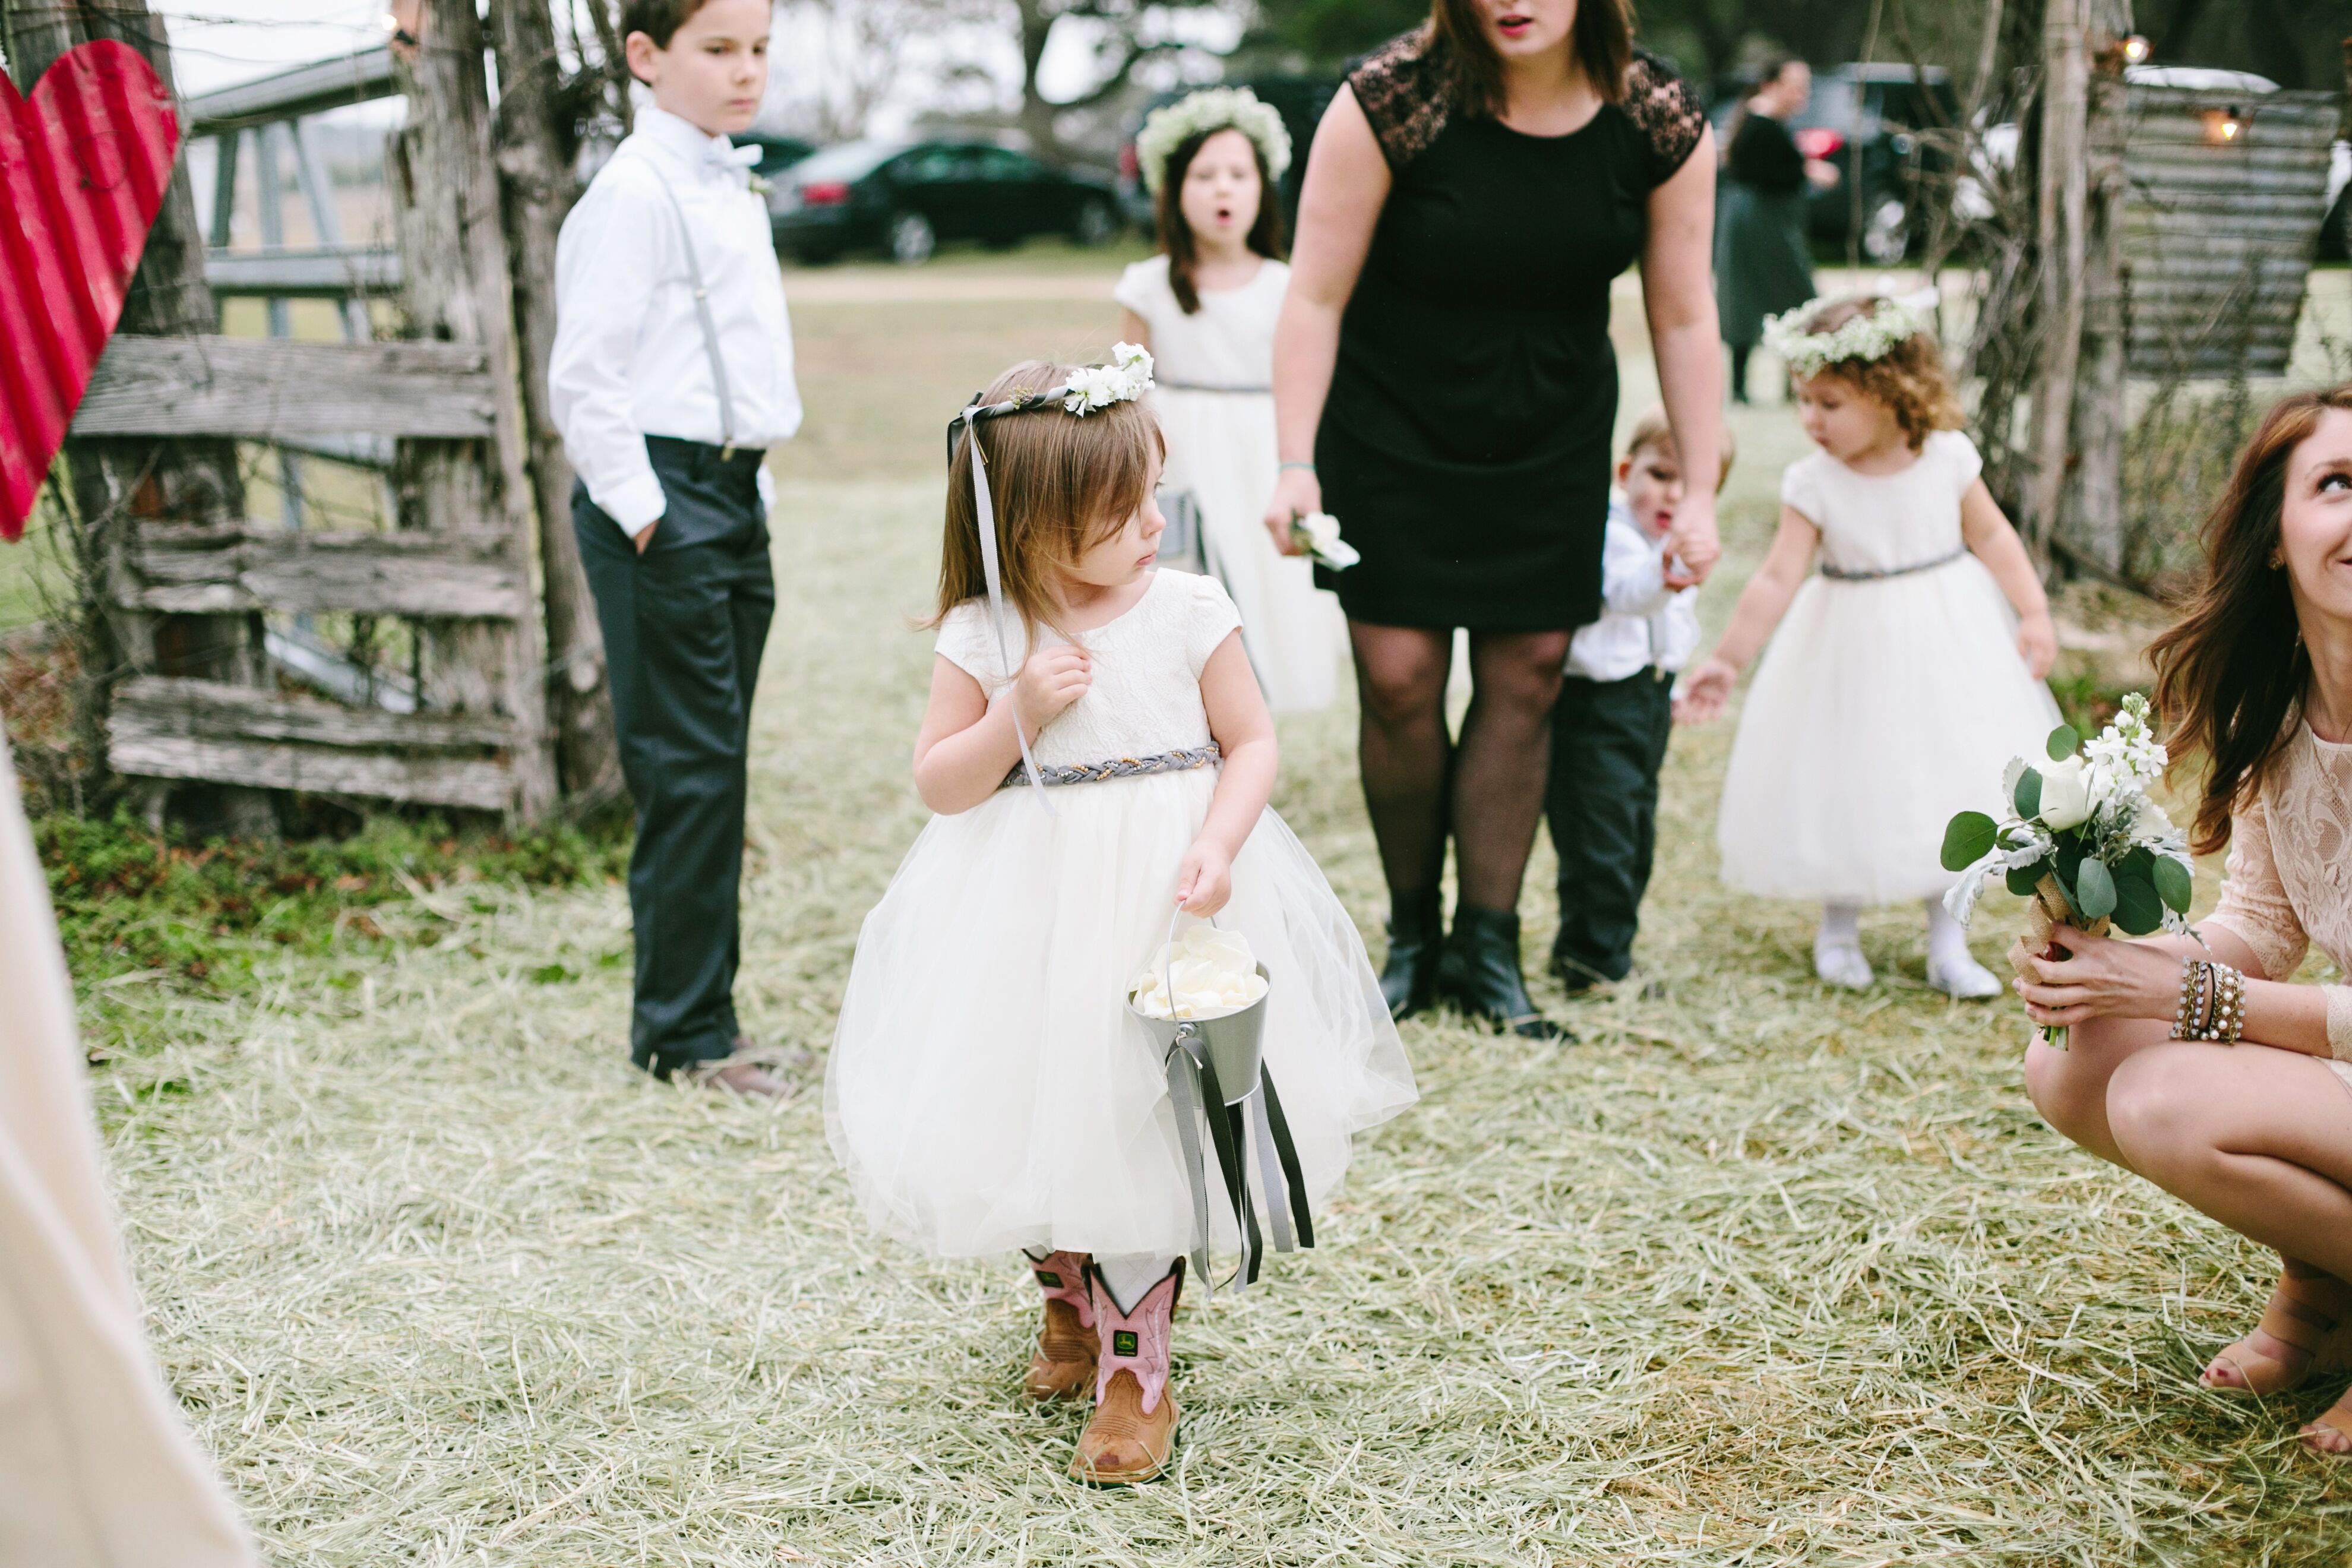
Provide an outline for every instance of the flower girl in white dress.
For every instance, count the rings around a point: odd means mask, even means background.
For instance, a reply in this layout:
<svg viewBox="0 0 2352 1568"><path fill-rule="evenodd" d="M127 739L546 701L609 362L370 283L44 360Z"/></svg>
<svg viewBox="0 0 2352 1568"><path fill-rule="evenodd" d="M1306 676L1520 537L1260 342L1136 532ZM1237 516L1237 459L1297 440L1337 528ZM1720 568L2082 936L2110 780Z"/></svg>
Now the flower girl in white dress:
<svg viewBox="0 0 2352 1568"><path fill-rule="evenodd" d="M2046 598L2025 550L1980 478L1981 458L1964 434L1927 317L1901 301L1864 298L1811 303L1770 324L1766 341L1790 366L1804 430L1820 449L1785 470L1780 531L1712 655L1685 679L1675 717L1699 722L1720 713L1740 669L1772 638L1746 699L1723 790L1717 834L1724 881L1754 894L1821 900L1824 910L1814 952L1818 975L1831 984L1862 989L1875 978L1858 944L1859 907L1916 899L1927 906L1929 984L1957 997L1990 997L2002 984L1976 963L1939 898L1952 879L1939 860L1944 826L1958 811L1997 807L2000 770L2013 755L2036 755L2061 717L2043 681L2056 651Z"/></svg>
<svg viewBox="0 0 2352 1568"><path fill-rule="evenodd" d="M1335 597L1315 587L1311 560L1278 552L1262 520L1279 469L1271 385L1273 336L1287 283L1281 207L1275 186L1291 158L1290 140L1279 114L1245 89L1206 89L1151 113L1136 138L1140 174L1156 196L1161 254L1128 267L1113 294L1124 310L1123 332L1149 348L1157 360L1156 405L1167 438L1166 489L1190 495L1199 510L1208 570L1224 583L1240 611L1244 645L1272 712L1320 710L1331 702L1343 637Z"/></svg>
<svg viewBox="0 0 2352 1568"><path fill-rule="evenodd" d="M1411 1073L1359 933L1314 861L1266 804L1277 771L1274 730L1237 636L1234 604L1214 579L1152 569L1163 521L1153 499L1162 438L1139 395L1150 386L1148 356L1124 343L1115 367L1069 370L1033 363L1007 373L958 421L948 502L932 689L915 752L915 782L933 817L863 925L830 1058L825 1106L829 1140L872 1222L925 1251L951 1258L1024 1249L1046 1300L1026 1391L1036 1398L1093 1391L1096 1404L1071 1474L1098 1483L1150 1479L1168 1463L1178 1411L1167 1391L1170 1321L1194 1235L1195 1208L1160 1053L1127 1010L1126 994L1168 936L1177 906L1244 935L1272 978L1263 1037L1310 1201L1329 1194L1349 1163L1351 1133L1392 1116L1416 1098ZM1235 1244L1229 1215L1213 1240Z"/></svg>

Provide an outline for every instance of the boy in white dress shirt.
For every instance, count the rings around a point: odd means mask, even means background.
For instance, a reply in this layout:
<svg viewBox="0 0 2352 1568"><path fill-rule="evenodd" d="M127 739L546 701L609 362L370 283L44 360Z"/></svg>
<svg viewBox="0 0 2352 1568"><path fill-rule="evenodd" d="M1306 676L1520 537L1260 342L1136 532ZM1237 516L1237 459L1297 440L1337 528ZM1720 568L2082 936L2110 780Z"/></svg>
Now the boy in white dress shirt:
<svg viewBox="0 0 2352 1568"><path fill-rule="evenodd" d="M749 709L774 603L765 518L770 494L763 448L790 437L801 424L789 324L764 202L749 188L753 149L733 149L727 136L750 127L766 89L770 0L625 0L621 16L629 68L654 97L564 223L556 252L558 331L549 373L552 407L576 474L573 519L605 644L624 771L638 810L629 882L635 944L632 1060L664 1079L677 1073L741 1093L777 1094L784 1086L751 1060L734 1012Z"/></svg>
<svg viewBox="0 0 2352 1568"><path fill-rule="evenodd" d="M1664 407L1654 405L1637 420L1618 467L1603 542L1603 615L1573 636L1557 707L1546 799L1547 824L1559 858L1559 927L1549 964L1571 994L1625 976L1654 858L1658 778L1672 730L1672 682L1700 640L1696 589L1665 589L1664 543L1685 484ZM1727 479L1735 452L1726 428L1716 490Z"/></svg>

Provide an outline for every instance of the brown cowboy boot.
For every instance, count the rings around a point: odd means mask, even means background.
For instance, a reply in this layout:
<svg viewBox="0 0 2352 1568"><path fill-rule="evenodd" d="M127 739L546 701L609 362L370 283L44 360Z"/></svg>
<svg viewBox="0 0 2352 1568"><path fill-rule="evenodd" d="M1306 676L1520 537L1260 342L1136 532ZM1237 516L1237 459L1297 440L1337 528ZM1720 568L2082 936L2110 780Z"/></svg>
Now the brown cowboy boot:
<svg viewBox="0 0 2352 1568"><path fill-rule="evenodd" d="M1097 1322L1097 1363L1095 1411L1080 1437L1070 1474L1073 1479L1101 1487L1151 1481L1164 1472L1171 1454L1181 1412L1168 1390L1172 1316L1184 1272L1184 1259L1179 1258L1168 1274L1144 1295L1131 1314L1122 1313L1097 1273L1089 1271L1092 1309Z"/></svg>
<svg viewBox="0 0 2352 1568"><path fill-rule="evenodd" d="M1044 1320L1024 1379L1024 1394L1032 1399L1047 1400L1079 1394L1094 1380L1097 1368L1095 1318L1086 1281L1091 1260L1085 1254L1057 1251L1032 1263L1033 1273L1044 1294Z"/></svg>

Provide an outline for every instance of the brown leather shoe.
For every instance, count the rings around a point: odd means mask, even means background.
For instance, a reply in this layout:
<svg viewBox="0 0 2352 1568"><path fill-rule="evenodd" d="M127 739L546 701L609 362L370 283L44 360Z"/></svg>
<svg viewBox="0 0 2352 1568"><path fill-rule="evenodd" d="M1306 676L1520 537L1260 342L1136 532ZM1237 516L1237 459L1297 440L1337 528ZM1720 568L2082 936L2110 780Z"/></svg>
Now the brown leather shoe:
<svg viewBox="0 0 2352 1568"><path fill-rule="evenodd" d="M789 1085L757 1062L740 1058L729 1058L680 1070L673 1075L695 1086L726 1091L749 1098L779 1099L789 1093Z"/></svg>
<svg viewBox="0 0 2352 1568"><path fill-rule="evenodd" d="M1077 1394L1093 1384L1097 1369L1097 1343L1087 1281L1088 1261L1087 1255L1058 1251L1032 1264L1033 1273L1044 1293L1044 1319L1023 1383L1025 1396L1041 1401Z"/></svg>
<svg viewBox="0 0 2352 1568"><path fill-rule="evenodd" d="M1154 1480L1164 1473L1172 1452L1181 1411L1167 1388L1170 1368L1171 1318L1184 1271L1181 1257L1165 1278L1149 1290L1131 1314L1123 1314L1097 1274L1088 1274L1097 1339L1097 1405L1080 1440L1069 1474L1074 1479L1095 1486L1129 1485Z"/></svg>

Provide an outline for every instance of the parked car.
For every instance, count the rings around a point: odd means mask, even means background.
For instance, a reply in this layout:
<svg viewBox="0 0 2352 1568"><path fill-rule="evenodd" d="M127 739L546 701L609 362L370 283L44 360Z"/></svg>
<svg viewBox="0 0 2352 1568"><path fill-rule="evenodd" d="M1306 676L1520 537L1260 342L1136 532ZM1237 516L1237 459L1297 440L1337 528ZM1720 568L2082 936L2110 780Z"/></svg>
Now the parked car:
<svg viewBox="0 0 2352 1568"><path fill-rule="evenodd" d="M761 152L760 161L752 166L752 174L772 183L787 169L814 154L817 150L816 144L796 138L754 133L736 136L732 140L737 147L756 146Z"/></svg>
<svg viewBox="0 0 2352 1568"><path fill-rule="evenodd" d="M967 238L1005 247L1039 235L1063 235L1084 247L1108 244L1121 230L1117 192L1108 181L1055 167L1025 153L983 142L938 141L913 142L863 140L828 147L787 169L770 195L772 225L778 249L805 262L825 262L853 249L879 248L903 265L920 265L944 242Z"/></svg>
<svg viewBox="0 0 2352 1568"><path fill-rule="evenodd" d="M1247 88L1281 114L1293 143L1293 160L1278 184L1287 231L1293 230L1308 150L1317 126L1341 82L1338 76L1269 75L1234 79L1216 85ZM1118 156L1118 194L1129 220L1149 233L1156 222L1153 198L1142 184L1134 140L1144 118L1152 110L1181 99L1198 88L1189 87L1153 95L1128 125Z"/></svg>
<svg viewBox="0 0 2352 1568"><path fill-rule="evenodd" d="M1844 65L1816 70L1811 102L1789 125L1800 151L1839 170L1838 184L1809 192L1808 231L1819 242L1843 243L1853 226L1855 181L1862 186L1862 255L1877 265L1899 263L1924 226L1916 203L1923 174L1940 174L1945 153L1917 133L1956 124L1958 103L1943 68L1895 65ZM1745 83L1735 82L1711 112L1720 144Z"/></svg>

